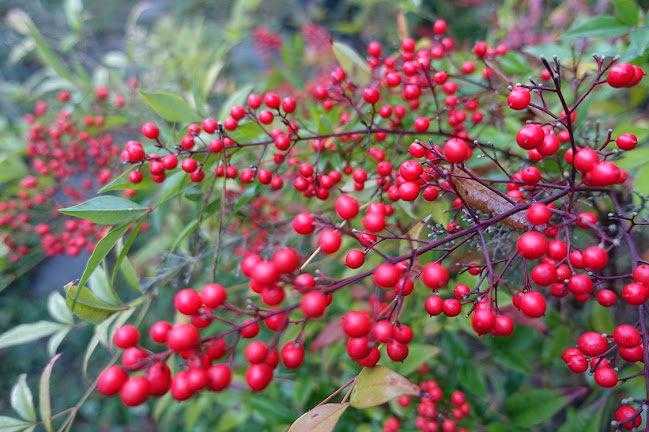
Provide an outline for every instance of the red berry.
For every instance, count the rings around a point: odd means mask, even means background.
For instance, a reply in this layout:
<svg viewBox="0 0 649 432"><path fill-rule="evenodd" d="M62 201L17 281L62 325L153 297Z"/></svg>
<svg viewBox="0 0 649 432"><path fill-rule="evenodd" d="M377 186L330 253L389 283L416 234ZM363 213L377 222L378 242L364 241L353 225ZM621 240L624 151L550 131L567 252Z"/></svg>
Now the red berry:
<svg viewBox="0 0 649 432"><path fill-rule="evenodd" d="M594 332L590 331L583 334L578 340L577 345L580 351L585 355L590 357L594 357L599 356L605 352L608 347L608 343L606 339L599 333Z"/></svg>
<svg viewBox="0 0 649 432"><path fill-rule="evenodd" d="M530 291L523 294L520 299L520 309L523 313L529 317L534 318L542 317L545 313L547 308L545 299L542 294L536 291Z"/></svg>
<svg viewBox="0 0 649 432"><path fill-rule="evenodd" d="M422 270L421 275L422 280L427 287L434 290L438 290L447 284L449 279L449 275L447 270L439 263L427 263Z"/></svg>
<svg viewBox="0 0 649 432"><path fill-rule="evenodd" d="M613 335L613 339L616 344L621 347L626 348L633 348L641 343L641 336L639 332L636 328L632 326L627 324L623 324L615 328Z"/></svg>
<svg viewBox="0 0 649 432"><path fill-rule="evenodd" d="M131 325L123 325L116 331L113 340L114 344L119 348L126 349L135 346L139 342L140 338L140 334L139 330L135 327Z"/></svg>
<svg viewBox="0 0 649 432"><path fill-rule="evenodd" d="M522 235L517 242L517 249L521 256L530 260L538 259L544 256L548 248L548 241L542 234L536 231L531 231Z"/></svg>
<svg viewBox="0 0 649 432"><path fill-rule="evenodd" d="M141 129L142 134L146 137L154 140L158 138L159 136L159 130L157 126L153 123L144 123Z"/></svg>
<svg viewBox="0 0 649 432"><path fill-rule="evenodd" d="M208 384L208 388L212 391L218 392L223 390L229 387L231 381L232 373L230 367L224 364L217 364L210 366L207 370Z"/></svg>
<svg viewBox="0 0 649 432"><path fill-rule="evenodd" d="M223 304L224 304L227 299L227 293L225 289L222 285L214 283L209 283L204 286L201 290L200 296L202 300L205 305L211 308L217 308Z"/></svg>
<svg viewBox="0 0 649 432"><path fill-rule="evenodd" d="M365 313L357 311L348 311L343 318L343 330L348 337L358 338L368 335L371 329L371 324L369 316Z"/></svg>
<svg viewBox="0 0 649 432"><path fill-rule="evenodd" d="M606 80L609 85L614 88L620 88L625 87L631 83L634 79L635 75L635 70L631 64L625 63L620 63L615 65L609 70Z"/></svg>
<svg viewBox="0 0 649 432"><path fill-rule="evenodd" d="M530 150L540 146L543 142L545 135L542 128L538 125L534 124L529 124L524 126L518 132L516 136L516 141L520 147L526 150Z"/></svg>
<svg viewBox="0 0 649 432"><path fill-rule="evenodd" d="M629 405L623 405L618 408L615 413L615 420L624 428L622 429L630 430L634 428L638 428L642 422L642 415L637 415L636 417L637 410Z"/></svg>
<svg viewBox="0 0 649 432"><path fill-rule="evenodd" d="M303 297L300 304L301 309L303 313L306 318L317 318L321 316L325 313L327 302L325 294L319 291L308 291Z"/></svg>
<svg viewBox="0 0 649 432"><path fill-rule="evenodd" d="M625 151L631 150L635 148L638 142L637 137L630 133L624 133L617 138L616 141L617 146L622 150L627 150Z"/></svg>
<svg viewBox="0 0 649 432"><path fill-rule="evenodd" d="M202 303L202 300L200 296L195 290L191 289L183 289L177 293L174 297L174 305L177 310L181 313L187 315L193 315L197 313Z"/></svg>
<svg viewBox="0 0 649 432"><path fill-rule="evenodd" d="M200 336L198 330L192 325L182 323L174 326L167 334L167 344L169 348L176 352L180 352L188 350L194 347L199 342Z"/></svg>
<svg viewBox="0 0 649 432"><path fill-rule="evenodd" d="M524 89L519 87L515 87L508 96L508 104L511 109L516 110L524 110L529 105L531 98L530 92Z"/></svg>
<svg viewBox="0 0 649 432"><path fill-rule="evenodd" d="M102 372L99 377L97 383L97 391L105 396L113 396L119 393L122 387L128 380L128 374L119 366L115 365L109 367Z"/></svg>
<svg viewBox="0 0 649 432"><path fill-rule="evenodd" d="M130 407L137 406L145 402L149 396L149 382L145 377L141 376L131 377L127 382L125 382L120 391L120 396L122 401L125 405Z"/></svg>
<svg viewBox="0 0 649 432"><path fill-rule="evenodd" d="M151 339L155 342L160 343L166 343L167 339L167 335L172 326L171 324L165 321L159 321L153 324L149 330L149 334Z"/></svg>
<svg viewBox="0 0 649 432"><path fill-rule="evenodd" d="M323 253L330 254L336 253L339 249L341 245L342 239L342 235L337 230L333 229L327 229L322 232L318 240L320 248Z"/></svg>
<svg viewBox="0 0 649 432"><path fill-rule="evenodd" d="M602 387L609 388L613 387L617 384L618 380L617 374L612 368L599 366L594 374L594 379L596 383Z"/></svg>

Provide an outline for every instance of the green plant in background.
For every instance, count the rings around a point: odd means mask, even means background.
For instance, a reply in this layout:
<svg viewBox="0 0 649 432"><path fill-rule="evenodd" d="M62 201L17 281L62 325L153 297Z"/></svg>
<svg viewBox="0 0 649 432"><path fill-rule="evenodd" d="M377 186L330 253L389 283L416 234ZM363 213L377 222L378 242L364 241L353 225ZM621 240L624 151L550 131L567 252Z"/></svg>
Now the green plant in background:
<svg viewBox="0 0 649 432"><path fill-rule="evenodd" d="M0 334L0 349L47 338L50 360L36 384L21 376L8 395L15 414L0 418L6 430L96 428L101 424L154 424L159 430L414 430L605 430L614 418L616 427L643 426L646 370L637 360L648 352L644 304L649 296L643 243L646 239L644 117L647 83L638 67L646 68L646 14L631 2L617 1L607 14L570 25L556 41L512 50L492 39L463 48L441 19L428 25L427 37L411 40L408 13L395 20L401 49L369 42L361 54L347 44L319 45L323 29L312 24L295 36L273 34L272 24L253 32L267 64L267 75L253 83L228 64L257 2L238 2L230 11L231 22L218 38L226 48L202 51L191 40L214 41L211 27L199 20L163 19L149 33L136 24L145 10L135 9L127 25L131 43L125 52L109 52L89 75L71 50L63 63L23 16L24 34L50 69L36 74L32 86L10 86L10 96L40 98L33 120L62 127L51 106L75 106L73 113L93 133L101 133L111 117L124 142L145 136L114 151L129 167L110 181L104 173L99 196L60 210L79 219L73 233L84 223L101 233L81 277L47 298L47 313ZM61 362L60 343L86 338L81 358L64 366L92 379L87 392L72 402L52 399ZM16 172L3 189L11 196L34 187ZM125 114L96 112L108 100L118 106L119 91L131 105ZM141 100L123 81L137 75ZM157 117L142 114L140 103L145 101ZM121 394L109 400L92 395L96 387L103 395ZM360 19L371 6L357 5ZM149 396L162 396L154 403L142 404ZM425 15L415 2L404 5ZM31 392L38 385L38 404Z"/></svg>

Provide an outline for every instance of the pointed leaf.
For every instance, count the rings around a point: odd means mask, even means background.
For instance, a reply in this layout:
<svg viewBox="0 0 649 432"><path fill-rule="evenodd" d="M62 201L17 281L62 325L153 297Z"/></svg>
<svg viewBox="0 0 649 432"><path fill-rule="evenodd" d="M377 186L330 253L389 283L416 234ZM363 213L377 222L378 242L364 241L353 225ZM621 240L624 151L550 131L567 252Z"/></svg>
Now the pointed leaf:
<svg viewBox="0 0 649 432"><path fill-rule="evenodd" d="M43 337L48 336L68 326L62 324L50 321L38 321L38 322L27 324L23 324L15 327L0 335L0 349L34 341Z"/></svg>
<svg viewBox="0 0 649 432"><path fill-rule="evenodd" d="M630 26L636 26L638 23L639 8L638 4L634 1L630 0L612 0L618 20L623 23Z"/></svg>
<svg viewBox="0 0 649 432"><path fill-rule="evenodd" d="M514 394L508 397L505 403L505 409L509 417L514 424L521 427L529 427L540 424L549 419L570 402L569 396L562 396L560 392L555 390L541 389L532 389Z"/></svg>
<svg viewBox="0 0 649 432"><path fill-rule="evenodd" d="M333 42L332 47L333 52L341 66L346 73L350 81L355 84L361 86L366 84L370 80L371 76L370 70L367 64L359 54L351 47L345 44L338 42Z"/></svg>
<svg viewBox="0 0 649 432"><path fill-rule="evenodd" d="M128 223L121 226L114 227L97 243L80 279L78 284L78 288L74 291L72 303L69 303L69 292L66 298L66 303L72 312L76 314L76 305L79 295L88 290L84 290L86 284L90 277L95 271L102 261L112 249L117 242L124 234L132 224ZM93 298L95 294L89 293Z"/></svg>
<svg viewBox="0 0 649 432"><path fill-rule="evenodd" d="M139 89L139 92L151 107L154 112L164 119L171 122L189 122L198 120L200 116L188 103L179 96L170 93L160 92L147 92Z"/></svg>
<svg viewBox="0 0 649 432"><path fill-rule="evenodd" d="M48 341L47 351L49 356L54 356L58 348L62 341L72 328L73 327L69 327L59 331L50 337Z"/></svg>
<svg viewBox="0 0 649 432"><path fill-rule="evenodd" d="M26 382L26 373L19 376L18 380L11 390L11 407L24 419L32 422L36 421L36 417L32 394Z"/></svg>
<svg viewBox="0 0 649 432"><path fill-rule="evenodd" d="M59 76L68 80L73 81L73 76L62 61L60 60L59 56L52 48L48 46L43 37L31 20L27 20L26 24L30 35L33 39L36 46L36 50L41 60L55 72Z"/></svg>
<svg viewBox="0 0 649 432"><path fill-rule="evenodd" d="M10 417L4 416L0 416L0 432L15 432L22 431L29 427L33 423L25 422L21 420Z"/></svg>
<svg viewBox="0 0 649 432"><path fill-rule="evenodd" d="M146 212L147 208L140 206L138 203L115 196L106 195L94 198L72 207L65 208L58 210L62 213L85 219L98 224L107 225L117 224L117 223L140 216Z"/></svg>
<svg viewBox="0 0 649 432"><path fill-rule="evenodd" d="M111 279L111 281L113 284L118 270L125 259L133 243L139 232L142 225L146 219L146 217L142 217L134 227L131 232L123 248L119 251L119 255L115 263L114 270Z"/></svg>
<svg viewBox="0 0 649 432"><path fill-rule="evenodd" d="M288 431L289 432L301 432L305 431L318 432L329 432L333 431L341 416L350 405L349 403L328 404L320 405L305 413L292 424Z"/></svg>
<svg viewBox="0 0 649 432"><path fill-rule="evenodd" d="M629 32L630 26L623 23L613 16L597 16L586 21L567 32L562 35L561 39L566 40L578 38L612 38L621 36Z"/></svg>
<svg viewBox="0 0 649 432"><path fill-rule="evenodd" d="M222 105L217 120L222 122L225 118L229 117L229 113L232 107L236 105L242 105L249 94L250 94L254 87L253 85L247 85L237 90L233 93L230 96Z"/></svg>
<svg viewBox="0 0 649 432"><path fill-rule="evenodd" d="M81 0L65 0L63 5L63 9L66 20L71 29L76 32L80 33L82 29L83 18L82 17L83 5Z"/></svg>
<svg viewBox="0 0 649 432"><path fill-rule="evenodd" d="M55 362L57 361L61 354L58 354L51 359L42 373L40 381L39 400L39 408L43 425L48 432L53 432L52 421L51 405L50 394L50 379L52 370Z"/></svg>
<svg viewBox="0 0 649 432"><path fill-rule="evenodd" d="M74 321L72 315L66 305L65 299L59 292L53 291L48 297L47 305L48 311L51 317L57 321L66 324L74 325Z"/></svg>
<svg viewBox="0 0 649 432"><path fill-rule="evenodd" d="M352 392L350 400L353 407L358 408L367 408L379 405L403 395L418 396L422 393L420 387L393 371L383 366L376 366L372 368L364 368L358 376Z"/></svg>
<svg viewBox="0 0 649 432"><path fill-rule="evenodd" d="M82 371L84 379L87 380L87 368L89 360L92 354L96 348L98 344L107 331L110 325L118 316L118 314L114 314L96 326L93 336L87 346L82 365Z"/></svg>
<svg viewBox="0 0 649 432"><path fill-rule="evenodd" d="M83 290L79 290L77 285L70 284L65 287L66 291L66 304L73 312L75 316L84 321L95 325L99 324L111 315L118 311L125 310L129 306L118 306L106 304L100 300L88 289Z"/></svg>

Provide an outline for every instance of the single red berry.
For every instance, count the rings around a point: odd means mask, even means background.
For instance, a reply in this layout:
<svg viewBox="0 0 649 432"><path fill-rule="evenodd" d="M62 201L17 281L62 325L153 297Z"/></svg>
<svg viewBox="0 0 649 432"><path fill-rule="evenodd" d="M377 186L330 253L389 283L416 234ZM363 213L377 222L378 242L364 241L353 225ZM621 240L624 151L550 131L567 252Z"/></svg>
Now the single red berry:
<svg viewBox="0 0 649 432"><path fill-rule="evenodd" d="M533 318L537 318L542 316L545 314L547 307L545 299L542 294L537 291L530 291L523 294L520 299L520 309L523 313L529 317Z"/></svg>
<svg viewBox="0 0 649 432"><path fill-rule="evenodd" d="M516 141L520 147L526 150L530 150L540 146L543 142L545 135L542 128L538 125L534 124L529 124L524 126L518 132L516 136Z"/></svg>
<svg viewBox="0 0 649 432"><path fill-rule="evenodd" d="M447 270L439 263L427 263L422 270L421 275L422 280L427 287L434 290L438 290L447 284L449 279L449 275Z"/></svg>
<svg viewBox="0 0 649 432"><path fill-rule="evenodd" d="M369 317L366 313L357 311L348 311L343 318L343 329L346 335L350 337L358 338L368 335L371 329L371 322Z"/></svg>
<svg viewBox="0 0 649 432"><path fill-rule="evenodd" d="M638 411L633 407L629 405L623 405L618 408L615 413L615 419L618 423L623 429L630 430L634 428L638 428L642 422L642 415L636 415Z"/></svg>
<svg viewBox="0 0 649 432"><path fill-rule="evenodd" d="M530 92L525 89L519 87L515 87L508 96L508 104L511 109L516 110L523 110L528 107L530 102L531 98Z"/></svg>
<svg viewBox="0 0 649 432"><path fill-rule="evenodd" d="M115 333L113 340L114 344L119 348L125 349L136 346L140 339L140 334L139 330L135 327L127 324L120 327Z"/></svg>
<svg viewBox="0 0 649 432"><path fill-rule="evenodd" d="M174 297L174 305L177 310L181 313L187 315L193 315L197 313L202 303L202 300L199 293L192 289L183 289L177 293Z"/></svg>
<svg viewBox="0 0 649 432"><path fill-rule="evenodd" d="M331 254L336 253L339 249L341 245L342 240L342 236L338 230L332 229L327 229L322 232L318 240L321 251L326 254Z"/></svg>
<svg viewBox="0 0 649 432"><path fill-rule="evenodd" d="M144 136L150 139L156 140L159 136L159 130L157 126L153 123L144 123L142 126L141 131Z"/></svg>
<svg viewBox="0 0 649 432"><path fill-rule="evenodd" d="M594 332L590 331L583 334L578 340L577 345L580 351L585 355L590 357L594 357L599 356L607 350L608 346L608 341L599 333Z"/></svg>
<svg viewBox="0 0 649 432"><path fill-rule="evenodd" d="M548 248L548 241L542 234L536 231L531 231L522 235L517 242L517 249L521 256L530 260L538 259L544 256Z"/></svg>
<svg viewBox="0 0 649 432"><path fill-rule="evenodd" d="M319 291L308 291L302 298L300 305L301 309L303 313L306 318L317 318L322 316L325 312L327 306L327 302L325 294Z"/></svg>
<svg viewBox="0 0 649 432"><path fill-rule="evenodd" d="M625 63L620 63L615 65L609 70L606 80L609 85L614 88L620 88L625 87L631 83L634 79L635 75L635 70L631 64Z"/></svg>
<svg viewBox="0 0 649 432"><path fill-rule="evenodd" d="M223 390L230 386L232 374L230 367L224 364L216 364L211 366L207 370L208 384L208 388L212 391L218 392Z"/></svg>
<svg viewBox="0 0 649 432"><path fill-rule="evenodd" d="M97 382L97 391L105 396L113 396L119 393L123 386L128 380L128 375L119 365L113 365L104 370L100 375Z"/></svg>
<svg viewBox="0 0 649 432"><path fill-rule="evenodd" d="M120 397L124 405L131 407L140 405L146 401L150 395L149 390L149 382L145 377L141 376L131 377L127 382L125 382L120 391Z"/></svg>
<svg viewBox="0 0 649 432"><path fill-rule="evenodd" d="M227 299L227 293L225 289L222 285L214 283L209 283L202 287L200 295L201 299L205 305L211 308L217 308L223 304L224 304Z"/></svg>
<svg viewBox="0 0 649 432"><path fill-rule="evenodd" d="M626 348L633 348L641 343L641 336L639 332L636 328L632 326L627 324L623 324L615 328L613 335L613 339L616 344L621 347Z"/></svg>
<svg viewBox="0 0 649 432"><path fill-rule="evenodd" d="M180 352L188 350L194 347L199 342L200 336L198 331L193 325L181 323L174 326L167 334L167 344L169 348L176 352Z"/></svg>
<svg viewBox="0 0 649 432"><path fill-rule="evenodd" d="M618 379L616 372L612 368L599 366L594 374L594 379L597 384L605 388L609 388L613 387L617 385Z"/></svg>

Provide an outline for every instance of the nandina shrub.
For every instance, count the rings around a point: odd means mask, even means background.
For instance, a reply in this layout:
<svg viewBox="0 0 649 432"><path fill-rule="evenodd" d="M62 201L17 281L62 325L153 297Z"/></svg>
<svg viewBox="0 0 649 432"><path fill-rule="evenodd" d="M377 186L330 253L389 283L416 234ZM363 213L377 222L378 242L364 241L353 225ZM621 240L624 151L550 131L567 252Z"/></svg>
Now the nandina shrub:
<svg viewBox="0 0 649 432"><path fill-rule="evenodd" d="M182 123L182 136L173 137L167 124L151 118L123 148L120 156L129 169L104 187L101 192L136 189L132 201L105 194L61 212L112 227L96 247L82 278L66 288L67 305L78 318L98 325L120 365L110 364L96 376L96 390L106 397L118 396L125 406L139 406L156 397L156 413L166 410L172 399L194 407L213 399L222 404L216 409L233 416L233 401L257 392L270 392L262 411L282 425L292 423L278 398L290 394L305 413L289 430L333 430L338 420L393 400L380 425L388 432L403 426L424 431L523 430L535 427L551 430L598 430L612 419L617 430L641 427L647 402L645 360L649 360L645 319L649 274L643 245L647 238L645 197L633 189L630 158L639 152L638 130L609 116L599 122L590 101L611 95L621 99L643 83L643 68L618 58L594 55L592 65L579 58L534 59L508 52L507 46L480 41L467 50L456 47L443 20L433 24L434 38L417 40L403 37L396 52L373 41L362 56L343 43L331 46L340 64L307 86L308 93L289 88L241 91L227 101L228 114L219 119L196 115L183 99L168 94L148 99L154 111L169 122ZM136 284L141 292L119 300L112 285L100 293L85 286L93 271L115 272L128 263L132 243L148 218L156 218L161 233L152 246L174 254ZM315 375L334 376L341 381L318 400L294 394L315 383ZM170 306L146 325L133 312L145 310L157 294ZM534 74L528 81L510 72L513 61L527 61ZM100 263L130 229L113 266ZM162 232L173 229L173 218L187 218L168 246ZM571 34L582 36L592 27L577 27ZM562 410L572 404L580 410Z"/></svg>

